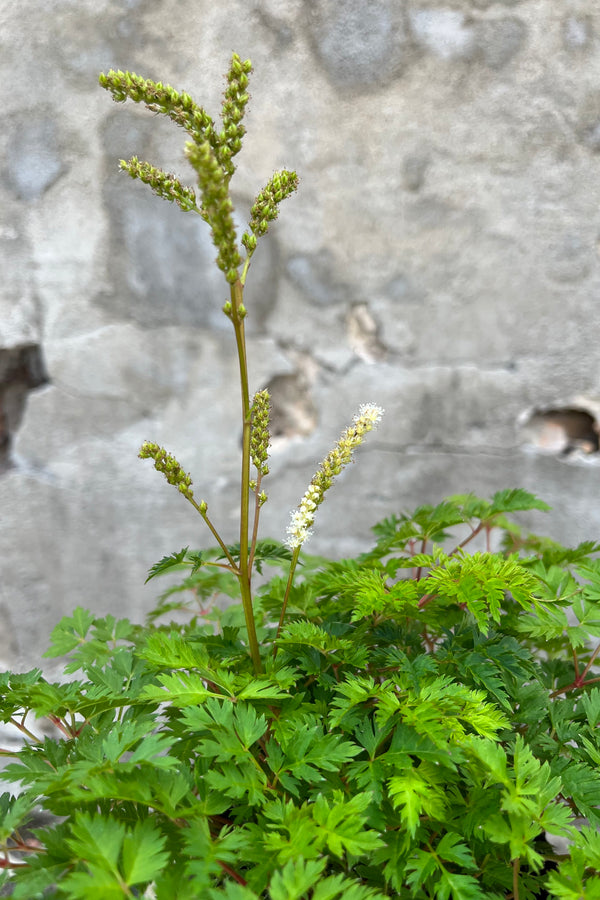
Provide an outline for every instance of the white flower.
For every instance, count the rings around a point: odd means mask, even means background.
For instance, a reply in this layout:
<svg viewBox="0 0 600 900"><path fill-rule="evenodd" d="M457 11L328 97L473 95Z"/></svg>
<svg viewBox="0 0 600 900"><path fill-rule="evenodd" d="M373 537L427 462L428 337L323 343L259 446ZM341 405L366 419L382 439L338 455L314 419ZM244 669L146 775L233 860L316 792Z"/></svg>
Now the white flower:
<svg viewBox="0 0 600 900"><path fill-rule="evenodd" d="M355 423L362 419L368 420L372 425L373 428L378 424L381 419L384 412L384 409L374 404L364 404L360 406L358 413L354 418Z"/></svg>
<svg viewBox="0 0 600 900"><path fill-rule="evenodd" d="M312 533L309 528L314 518L308 510L302 510L302 503L300 508L293 511L291 515L291 521L287 528L287 536L286 543L289 548L293 550L302 545L309 538Z"/></svg>
<svg viewBox="0 0 600 900"><path fill-rule="evenodd" d="M293 550L299 548L310 536L316 510L323 499L324 493L331 484L334 476L340 472L351 460L353 451L362 441L366 433L376 427L384 412L382 408L373 404L362 404L353 420L354 425L345 431L338 442L322 463L307 489L298 508L292 511L290 522L286 530L287 534L286 545Z"/></svg>

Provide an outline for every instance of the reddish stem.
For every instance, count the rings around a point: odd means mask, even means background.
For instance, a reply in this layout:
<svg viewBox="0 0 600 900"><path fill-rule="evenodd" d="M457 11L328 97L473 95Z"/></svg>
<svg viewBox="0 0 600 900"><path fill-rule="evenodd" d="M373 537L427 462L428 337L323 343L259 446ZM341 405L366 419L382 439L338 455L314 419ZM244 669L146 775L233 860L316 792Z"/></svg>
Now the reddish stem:
<svg viewBox="0 0 600 900"><path fill-rule="evenodd" d="M421 548L421 552L423 555L426 551L427 545L427 538L424 538L422 542ZM415 580L420 580L423 567L419 566L416 571Z"/></svg>
<svg viewBox="0 0 600 900"><path fill-rule="evenodd" d="M240 884L246 887L247 883L246 880L232 869L225 863L220 860L216 860L217 863L223 870L227 874Z"/></svg>
<svg viewBox="0 0 600 900"><path fill-rule="evenodd" d="M70 728L57 716L53 715L49 715L48 718L61 732L67 739L71 739L76 736Z"/></svg>
<svg viewBox="0 0 600 900"><path fill-rule="evenodd" d="M481 521L477 527L473 529L470 535L469 535L453 549L449 555L450 558L454 555L474 538L478 534L485 528L489 529L489 525Z"/></svg>
<svg viewBox="0 0 600 900"><path fill-rule="evenodd" d="M576 649L572 647L572 652L574 664L574 668L576 679L576 680L580 678L579 671L579 664L577 654L575 650Z"/></svg>
<svg viewBox="0 0 600 900"><path fill-rule="evenodd" d="M581 689L597 682L600 682L600 676L586 681L584 680L584 676L583 672L581 676L568 685L554 691L549 695L551 699L563 693L568 693L574 690Z"/></svg>

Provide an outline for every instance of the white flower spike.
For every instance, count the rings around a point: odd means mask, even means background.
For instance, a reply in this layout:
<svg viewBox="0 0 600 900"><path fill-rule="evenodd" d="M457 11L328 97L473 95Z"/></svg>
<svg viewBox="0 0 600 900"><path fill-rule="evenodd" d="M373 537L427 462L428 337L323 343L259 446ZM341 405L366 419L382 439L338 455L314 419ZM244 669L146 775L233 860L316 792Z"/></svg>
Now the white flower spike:
<svg viewBox="0 0 600 900"><path fill-rule="evenodd" d="M351 460L354 449L363 441L365 434L377 426L384 412L382 408L373 404L362 404L351 426L345 430L337 443L322 463L312 480L298 508L293 510L287 532L286 545L293 550L299 548L310 536L316 510L322 501L325 491L331 486L333 479Z"/></svg>

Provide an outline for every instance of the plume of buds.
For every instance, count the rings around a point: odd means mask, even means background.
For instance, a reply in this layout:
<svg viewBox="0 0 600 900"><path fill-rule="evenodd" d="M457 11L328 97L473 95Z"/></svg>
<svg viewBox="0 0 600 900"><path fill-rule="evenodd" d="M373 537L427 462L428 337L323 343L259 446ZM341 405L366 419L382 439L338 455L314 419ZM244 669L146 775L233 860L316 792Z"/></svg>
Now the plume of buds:
<svg viewBox="0 0 600 900"><path fill-rule="evenodd" d="M191 476L184 471L179 463L173 456L168 454L165 449L154 443L146 441L142 445L139 454L140 459L150 458L154 460L154 466L156 470L162 473L170 484L177 486L178 490L189 500L193 500L193 492L191 488L192 481Z"/></svg>
<svg viewBox="0 0 600 900"><path fill-rule="evenodd" d="M232 57L230 68L227 77L227 87L225 91L221 114L223 123L223 129L218 136L221 147L222 163L230 176L233 172L233 165L228 161L240 151L245 130L242 121L249 98L247 91L249 76L252 69L250 60L243 61L235 52Z"/></svg>
<svg viewBox="0 0 600 900"><path fill-rule="evenodd" d="M125 102L127 98L137 103L144 103L152 112L159 112L169 116L174 122L184 128L196 143L202 143L207 139L216 150L218 143L212 118L203 108L196 105L188 93L179 92L170 86L141 77L134 73L111 69L106 73L99 74L99 84L111 93L115 102Z"/></svg>
<svg viewBox="0 0 600 900"><path fill-rule="evenodd" d="M250 448L251 458L256 469L262 475L268 474L269 470L267 463L270 438L269 426L270 410L270 398L267 389L256 393L253 398L251 427Z"/></svg>
<svg viewBox="0 0 600 900"><path fill-rule="evenodd" d="M128 161L120 160L120 168L125 171L134 179L139 179L150 186L157 195L171 202L175 202L184 211L197 210L195 191L191 188L184 186L174 175L167 173L145 161L141 161L135 156Z"/></svg>
<svg viewBox="0 0 600 900"><path fill-rule="evenodd" d="M267 233L270 222L276 219L279 213L279 204L296 190L298 186L298 177L295 171L281 170L273 175L263 190L259 192L251 210L251 218L249 224L251 234L246 232L242 238L242 243L250 254L256 249L257 238Z"/></svg>
<svg viewBox="0 0 600 900"><path fill-rule="evenodd" d="M223 129L218 132L211 116L194 102L189 94L129 72L111 70L100 75L99 82L119 103L129 99L137 103L144 103L150 110L167 115L186 130L191 139L185 146L186 156L196 171L202 199L202 208L197 207L195 191L185 187L173 176L135 157L121 163L121 168L146 183L161 197L176 202L184 210L195 210L207 221L211 229L213 241L218 251L217 264L231 285L238 281L238 267L241 263L233 217L233 206L229 193L229 182L235 170L232 158L240 151L245 130L242 121L249 98L247 88L251 65L249 60L244 61L234 52L231 62L222 107Z"/></svg>
<svg viewBox="0 0 600 900"><path fill-rule="evenodd" d="M242 260L237 248L237 237L233 217L233 205L230 197L227 176L209 142L205 142L199 145L187 141L185 148L186 156L196 171L202 195L202 213L211 228L213 242L218 250L217 265L223 271L228 282L234 283L238 277L237 267L241 264Z"/></svg>

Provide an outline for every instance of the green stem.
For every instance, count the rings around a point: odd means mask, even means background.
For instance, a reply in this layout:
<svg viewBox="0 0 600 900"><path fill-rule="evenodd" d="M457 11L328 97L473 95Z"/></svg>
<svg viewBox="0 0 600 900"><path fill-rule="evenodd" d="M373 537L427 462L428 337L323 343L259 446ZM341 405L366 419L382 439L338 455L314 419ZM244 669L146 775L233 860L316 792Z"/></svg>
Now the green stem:
<svg viewBox="0 0 600 900"><path fill-rule="evenodd" d="M210 567L208 566L218 567L224 569L225 571L233 573L237 578L238 574L238 568L236 564L231 565L226 563L221 563L214 561L207 560L202 562L202 567Z"/></svg>
<svg viewBox="0 0 600 900"><path fill-rule="evenodd" d="M248 565L250 575L251 574L256 548L258 533L258 527L260 512L260 502L259 497L261 488L262 476L261 472L257 471L256 486L254 493L255 500L254 519L251 539L249 560Z"/></svg>
<svg viewBox="0 0 600 900"><path fill-rule="evenodd" d="M262 668L253 610L251 588L251 574L248 566L249 538L250 468L251 456L250 452L251 420L244 319L240 309L243 302L243 285L240 280L231 285L231 317L235 332L239 363L243 421L240 515L240 538L239 581L251 655L256 675L262 672Z"/></svg>
<svg viewBox="0 0 600 900"><path fill-rule="evenodd" d="M244 287L246 279L253 251L252 252L248 252L243 266L242 273L240 277L240 282Z"/></svg>
<svg viewBox="0 0 600 900"><path fill-rule="evenodd" d="M189 501L200 514L220 546L229 562L231 568L237 575L237 567L224 542L209 518L206 512L192 497L186 497Z"/></svg>
<svg viewBox="0 0 600 900"><path fill-rule="evenodd" d="M278 650L276 642L279 637L282 628L286 610L295 570L298 561L300 550L300 545L294 548L285 592L277 630L274 641L273 654L274 659Z"/></svg>

